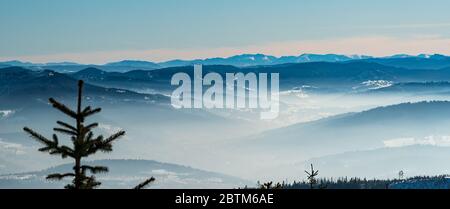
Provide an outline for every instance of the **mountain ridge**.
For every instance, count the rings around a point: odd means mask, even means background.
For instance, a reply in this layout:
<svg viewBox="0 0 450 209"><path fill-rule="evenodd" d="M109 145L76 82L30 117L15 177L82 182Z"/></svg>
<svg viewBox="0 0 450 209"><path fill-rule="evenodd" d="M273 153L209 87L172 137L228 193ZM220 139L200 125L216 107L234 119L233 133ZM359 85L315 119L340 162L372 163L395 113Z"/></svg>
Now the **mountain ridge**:
<svg viewBox="0 0 450 209"><path fill-rule="evenodd" d="M55 72L50 70L34 71L21 67L9 67L0 69L0 100L4 103L21 103L25 101L30 101L30 98L36 98L63 97L73 95L76 91L77 83L77 79L62 73ZM104 87L88 83L86 83L85 88L88 93L87 96L92 98L103 99L135 99L145 101L157 100L159 102L169 103L169 98L159 94L147 94L139 93L125 89L117 88Z"/></svg>
<svg viewBox="0 0 450 209"><path fill-rule="evenodd" d="M253 54L242 54L225 57L215 57L200 59L193 59L189 60L177 59L159 62L155 62L144 60L124 60L111 62L104 64L81 64L73 62L59 62L37 63L25 62L17 60L6 61L0 62L0 66L16 66L27 67L35 69L40 69L47 68L58 71L65 72L71 72L79 70L83 68L94 67L102 69L106 71L113 71L122 72L136 69L149 70L171 67L188 66L196 64L211 65L231 65L239 67L243 67L263 65L273 65L289 63L324 62L347 62L363 60L400 67L413 67L419 64L419 69L431 68L435 69L441 67L450 67L450 57L445 55L437 54L430 55L426 54L413 55L403 54L398 54L390 56L378 57L363 55L322 54L310 54L306 53L298 55L282 56L276 56L258 53Z"/></svg>

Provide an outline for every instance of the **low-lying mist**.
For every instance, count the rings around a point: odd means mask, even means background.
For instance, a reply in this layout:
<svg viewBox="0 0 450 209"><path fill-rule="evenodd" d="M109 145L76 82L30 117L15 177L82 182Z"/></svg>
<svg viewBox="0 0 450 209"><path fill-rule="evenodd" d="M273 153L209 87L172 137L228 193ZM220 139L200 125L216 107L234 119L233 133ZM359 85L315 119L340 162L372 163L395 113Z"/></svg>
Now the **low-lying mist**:
<svg viewBox="0 0 450 209"><path fill-rule="evenodd" d="M176 110L168 104L143 104L131 102L122 102L115 104L92 103L93 106L102 106L103 112L92 119L100 123L99 133L107 133L119 129L127 130L127 136L118 142L112 154L100 154L93 159L115 158L120 159L149 159L180 164L241 177L252 181L278 179L278 180L302 178L301 171L311 162L316 163L323 176L333 176L390 177L395 176L396 170L405 169L399 165L408 165L409 172L418 174L427 173L419 167L425 163L430 167L427 160L433 160L449 157L442 151L442 155L432 156L432 152L419 149L414 151L415 156L424 154L423 164L411 164L417 159L405 157L398 159L398 153L404 152L405 147L412 145L424 145L445 148L448 144L423 141L429 136L441 137L450 135L445 128L450 124L444 117L450 109L445 109L449 104L429 108L427 104L419 107L390 108L388 106L410 102L414 103L424 101L450 101L450 95L418 95L402 93L371 94L357 93L320 93L299 88L280 92L280 113L277 119L265 121L259 119L258 114L245 110L186 109ZM27 125L50 135L57 120L65 120L62 115L46 105L33 109L14 109L1 111L13 111L9 115L3 114L0 120L0 147L1 151L0 172L6 173L27 171L46 168L66 161L44 155L35 150L40 146L21 132L23 126ZM420 114L429 114L433 108L444 108L425 118ZM448 167L440 168L436 166L434 171L444 173ZM363 164L372 168L363 173L360 169ZM388 151L392 157L388 159L382 150L378 155L379 149ZM378 112L372 113L370 109L387 106ZM414 140L400 141L406 138L413 138ZM406 113L411 115L402 120ZM426 109L422 113L417 109Z"/></svg>

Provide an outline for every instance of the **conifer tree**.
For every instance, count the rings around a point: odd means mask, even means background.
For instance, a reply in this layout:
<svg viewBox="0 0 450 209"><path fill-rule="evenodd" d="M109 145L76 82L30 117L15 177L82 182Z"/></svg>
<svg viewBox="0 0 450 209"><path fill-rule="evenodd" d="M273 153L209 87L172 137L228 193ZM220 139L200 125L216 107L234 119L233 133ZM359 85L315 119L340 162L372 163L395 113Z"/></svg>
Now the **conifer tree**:
<svg viewBox="0 0 450 209"><path fill-rule="evenodd" d="M273 182L271 181L269 182L267 182L260 185L259 186L260 189L272 189Z"/></svg>
<svg viewBox="0 0 450 209"><path fill-rule="evenodd" d="M259 189L282 189L284 184L277 183L274 185L272 181L261 184L260 183L258 180L258 185Z"/></svg>
<svg viewBox="0 0 450 209"><path fill-rule="evenodd" d="M309 172L305 170L306 175L307 173L307 178L309 182L310 188L310 189L314 189L314 185L318 183L317 182L316 175L317 177L319 172L318 170L314 170L313 165L312 163L311 166L311 171Z"/></svg>
<svg viewBox="0 0 450 209"><path fill-rule="evenodd" d="M60 155L63 159L68 157L74 160L73 172L63 173L48 174L47 179L61 180L67 177L72 178L72 183L65 186L65 188L72 189L92 189L102 184L96 180L94 174L104 172L108 172L108 168L104 166L92 166L82 164L82 160L98 152L112 152L112 143L121 137L125 135L125 131L122 130L110 136L105 138L101 135L95 137L92 130L98 126L98 122L86 125L85 122L86 118L100 112L102 108L97 108L93 109L89 106L82 108L82 97L83 81L78 81L78 97L77 108L75 111L52 98L48 100L56 110L57 109L76 121L74 126L62 121L57 121L58 127L53 129L55 132L67 135L70 137L72 143L71 147L61 144L57 135L53 134L52 139L49 139L27 127L24 127L24 131L28 133L33 138L44 145L39 151L43 152L47 152L52 155ZM146 181L144 186L151 182Z"/></svg>

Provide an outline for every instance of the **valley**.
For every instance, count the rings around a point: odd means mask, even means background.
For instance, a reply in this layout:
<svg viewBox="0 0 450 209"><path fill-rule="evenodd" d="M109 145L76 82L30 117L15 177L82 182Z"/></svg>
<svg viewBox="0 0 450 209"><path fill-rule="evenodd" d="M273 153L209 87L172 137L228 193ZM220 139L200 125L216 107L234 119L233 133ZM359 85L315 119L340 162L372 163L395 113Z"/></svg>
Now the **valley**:
<svg viewBox="0 0 450 209"><path fill-rule="evenodd" d="M14 184L21 185L18 181L29 179L28 183L39 185L39 176L34 172L67 163L63 160L38 153L36 143L28 138L22 131L23 125L32 126L50 135L57 119L62 119L62 115L51 108L46 100L51 96L74 106L77 79L83 79L86 83L86 104L101 107L104 111L93 119L100 122L99 133L108 133L122 129L127 131L126 137L117 143L117 147L112 154L100 154L91 160L118 159L144 159L189 166L246 180L244 184L235 181L222 185L228 188L240 187L261 181L278 180L298 180L304 178L300 173L311 163L318 167L324 177L352 176L376 178L391 178L403 169L407 175L440 174L448 173L450 167L436 163L449 158L450 98L450 62L439 56L426 57L345 59L316 56L317 61L255 65L243 61L235 65L217 61L203 67L203 75L214 72L224 77L226 73L240 72L247 73L279 73L280 94L280 116L272 120L259 120L259 112L248 108L234 109L174 109L169 101L175 86L169 85L172 75L181 72L193 77L193 66L157 66L141 62L114 63L107 66L121 66L124 71L107 69L101 66L83 66L70 71L53 65L33 66L10 66L0 69L0 180L0 187ZM167 184L158 184L157 188L174 188L184 185L168 175L160 174L159 179ZM202 187L203 183L194 184L193 180L185 188ZM106 187L122 188L121 183L111 182ZM371 169L362 169L366 165ZM424 64L415 65L419 61ZM213 183L212 187L220 185Z"/></svg>

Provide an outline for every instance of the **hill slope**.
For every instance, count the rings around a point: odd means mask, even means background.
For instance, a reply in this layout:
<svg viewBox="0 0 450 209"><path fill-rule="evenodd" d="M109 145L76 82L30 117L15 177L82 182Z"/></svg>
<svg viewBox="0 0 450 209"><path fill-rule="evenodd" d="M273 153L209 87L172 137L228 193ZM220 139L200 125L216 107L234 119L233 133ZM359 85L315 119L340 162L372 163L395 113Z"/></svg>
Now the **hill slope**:
<svg viewBox="0 0 450 209"><path fill-rule="evenodd" d="M131 188L138 184L145 179L153 175L156 179L156 182L150 186L153 188L235 188L244 186L253 183L248 181L234 177L218 173L205 171L189 167L179 165L148 160L96 160L88 163L92 165L101 165L109 167L109 173L97 175L97 179L102 182L101 188ZM46 181L45 176L50 173L61 172L67 172L71 170L72 164L65 164L59 166L40 171L5 175L0 175L0 188L62 188L69 182Z"/></svg>
<svg viewBox="0 0 450 209"><path fill-rule="evenodd" d="M349 113L335 116L311 122L301 123L265 132L241 141L246 141L237 147L245 152L254 153L265 153L281 159L294 158L306 160L308 158L349 151L371 149L383 147L391 140L406 138L414 138L420 140L430 136L442 137L450 135L448 128L450 125L450 102L435 102L406 103L384 107L380 107L357 113Z"/></svg>

